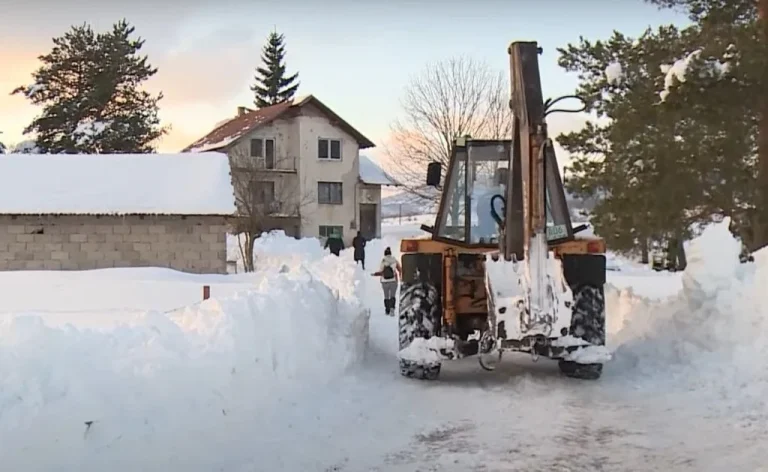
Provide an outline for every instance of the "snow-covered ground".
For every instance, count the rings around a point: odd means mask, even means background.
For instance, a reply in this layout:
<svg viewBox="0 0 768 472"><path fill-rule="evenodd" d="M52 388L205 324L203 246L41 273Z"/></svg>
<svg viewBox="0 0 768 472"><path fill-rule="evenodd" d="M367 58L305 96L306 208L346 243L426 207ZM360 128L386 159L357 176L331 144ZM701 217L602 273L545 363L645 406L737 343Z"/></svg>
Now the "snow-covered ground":
<svg viewBox="0 0 768 472"><path fill-rule="evenodd" d="M608 342L615 355L598 382L581 382L561 377L554 362L510 355L495 372L482 371L473 358L446 364L438 382L411 381L397 373L397 319L384 316L381 290L372 273L387 244L399 255L399 238L420 235L419 224L433 224L428 217L401 225L385 224L385 239L368 244L366 270L354 265L349 249L339 259L324 252L318 241L269 236L257 242L257 273L222 276L185 274L161 269L110 269L82 272L0 272L0 460L4 470L153 471L346 471L673 470L677 471L764 470L768 377L760 361L768 347L768 303L763 292L768 285L768 252L757 253L753 264L738 264L738 247L723 224L712 226L690 246L689 266L685 273L658 273L613 256L607 291ZM202 285L210 285L212 299L202 302Z"/></svg>

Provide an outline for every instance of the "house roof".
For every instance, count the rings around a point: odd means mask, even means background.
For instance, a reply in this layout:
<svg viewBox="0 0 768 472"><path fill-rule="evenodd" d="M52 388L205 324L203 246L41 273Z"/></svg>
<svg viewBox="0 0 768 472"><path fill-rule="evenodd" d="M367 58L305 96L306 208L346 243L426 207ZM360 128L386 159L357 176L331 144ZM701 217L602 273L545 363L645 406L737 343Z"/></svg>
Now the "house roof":
<svg viewBox="0 0 768 472"><path fill-rule="evenodd" d="M375 162L367 156L359 155L359 177L361 182L370 185L378 185L399 186L401 185L396 179L386 172Z"/></svg>
<svg viewBox="0 0 768 472"><path fill-rule="evenodd" d="M235 200L228 157L221 153L201 153L195 155L181 154L7 154L0 157L0 214L11 215L117 215L140 214L193 215L233 215L236 211Z"/></svg>
<svg viewBox="0 0 768 472"><path fill-rule="evenodd" d="M336 124L356 139L361 149L370 148L376 145L372 142L312 95L307 95L302 97L295 98L290 101L255 110L245 109L245 113L228 120L218 125L209 133L183 149L182 152L202 152L219 150L231 144L246 134L283 116L290 110L296 110L310 103L318 108Z"/></svg>

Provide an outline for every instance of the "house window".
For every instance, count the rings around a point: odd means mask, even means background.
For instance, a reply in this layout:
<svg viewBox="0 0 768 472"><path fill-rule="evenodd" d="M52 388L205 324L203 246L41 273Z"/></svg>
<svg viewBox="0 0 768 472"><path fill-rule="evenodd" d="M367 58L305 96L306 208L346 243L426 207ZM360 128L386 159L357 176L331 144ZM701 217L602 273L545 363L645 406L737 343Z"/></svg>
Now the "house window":
<svg viewBox="0 0 768 472"><path fill-rule="evenodd" d="M322 159L341 160L341 141L333 139L318 139L318 158Z"/></svg>
<svg viewBox="0 0 768 472"><path fill-rule="evenodd" d="M275 140L271 138L265 139L261 138L250 139L250 156L256 159L257 165L258 167L268 169L275 169Z"/></svg>
<svg viewBox="0 0 768 472"><path fill-rule="evenodd" d="M343 226L321 225L319 227L319 236L322 238L327 238L335 234L342 239L343 235Z"/></svg>
<svg viewBox="0 0 768 472"><path fill-rule="evenodd" d="M251 184L251 195L253 204L269 204L275 201L275 183L271 181L253 181Z"/></svg>
<svg viewBox="0 0 768 472"><path fill-rule="evenodd" d="M340 205L343 203L342 186L342 182L318 182L318 204L329 204Z"/></svg>
<svg viewBox="0 0 768 472"><path fill-rule="evenodd" d="M275 143L274 139L265 139L265 165L266 169L275 169Z"/></svg>

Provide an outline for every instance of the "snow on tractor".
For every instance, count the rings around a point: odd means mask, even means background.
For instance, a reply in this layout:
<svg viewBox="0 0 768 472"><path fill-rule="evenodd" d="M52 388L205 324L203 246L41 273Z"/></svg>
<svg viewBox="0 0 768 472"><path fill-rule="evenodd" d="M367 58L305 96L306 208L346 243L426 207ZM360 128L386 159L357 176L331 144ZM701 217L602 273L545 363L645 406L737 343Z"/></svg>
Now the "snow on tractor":
<svg viewBox="0 0 768 472"><path fill-rule="evenodd" d="M573 229L552 141L548 138L545 117L552 112L581 112L584 108L569 111L550 108L555 103L570 96L543 102L537 58L541 51L536 42L513 42L509 48L512 85L511 107L515 118L512 140L476 140L468 137L455 140L448 165L445 184L441 186L442 165L438 162L428 164L426 183L442 190L435 226L421 226L430 236L401 240L403 278L399 302L399 358L401 375L423 379L437 379L443 361L476 355L483 369L494 370L504 351L516 351L558 360L561 373L574 378L599 379L603 363L611 357L606 349L604 285L606 278L605 240L577 235L586 225Z"/></svg>

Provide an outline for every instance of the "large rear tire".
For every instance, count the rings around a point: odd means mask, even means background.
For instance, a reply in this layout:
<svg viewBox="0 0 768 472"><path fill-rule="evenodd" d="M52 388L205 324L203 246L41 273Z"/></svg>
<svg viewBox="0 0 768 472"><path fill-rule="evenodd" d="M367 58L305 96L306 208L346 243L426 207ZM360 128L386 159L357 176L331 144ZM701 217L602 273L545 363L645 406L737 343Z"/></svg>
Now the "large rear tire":
<svg viewBox="0 0 768 472"><path fill-rule="evenodd" d="M605 302L603 286L585 285L572 287L573 293L573 305L572 310L571 333L574 337L580 338L594 345L605 346ZM571 361L560 360L559 364L560 372L569 377L588 380L596 380L601 377L603 365L598 363L590 364L581 364Z"/></svg>
<svg viewBox="0 0 768 472"><path fill-rule="evenodd" d="M439 291L429 283L418 282L414 283L403 283L401 287L399 305L399 350L407 348L415 338L422 337L427 339L438 334L438 326L439 314L438 310L439 298ZM427 365L408 360L399 359L400 374L406 377L424 380L436 380L439 376L441 363Z"/></svg>

